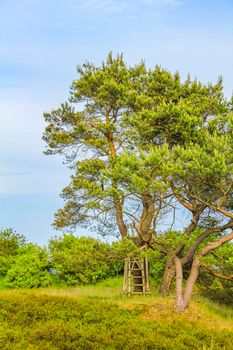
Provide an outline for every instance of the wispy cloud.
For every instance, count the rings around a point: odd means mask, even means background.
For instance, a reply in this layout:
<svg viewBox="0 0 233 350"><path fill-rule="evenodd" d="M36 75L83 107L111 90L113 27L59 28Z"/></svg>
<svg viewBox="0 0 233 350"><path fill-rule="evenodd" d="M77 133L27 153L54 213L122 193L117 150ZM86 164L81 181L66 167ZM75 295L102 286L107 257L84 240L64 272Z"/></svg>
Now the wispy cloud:
<svg viewBox="0 0 233 350"><path fill-rule="evenodd" d="M181 3L181 1L179 0L141 0L141 2L146 4L153 5L161 6L162 5L177 5Z"/></svg>
<svg viewBox="0 0 233 350"><path fill-rule="evenodd" d="M179 0L100 0L80 0L82 1L68 0L68 8L73 18L80 16L83 12L88 17L95 17L99 21L103 21L103 19L116 17L118 19L134 19L136 16L138 21L146 15L149 16L151 15L151 7L158 11L166 6L171 5L177 5L182 2ZM139 12L141 16L138 16Z"/></svg>
<svg viewBox="0 0 233 350"><path fill-rule="evenodd" d="M24 171L26 172L20 172L17 171L13 172L0 172L0 176L23 176L32 174L32 172L28 172Z"/></svg>
<svg viewBox="0 0 233 350"><path fill-rule="evenodd" d="M103 14L109 15L122 13L126 11L128 12L129 11L131 7L130 5L132 4L131 1L126 1L106 0L99 1L97 0L86 0L80 2L80 5L77 5L77 2L74 2L72 6L75 8L81 7L81 9L85 9L92 12L100 12Z"/></svg>

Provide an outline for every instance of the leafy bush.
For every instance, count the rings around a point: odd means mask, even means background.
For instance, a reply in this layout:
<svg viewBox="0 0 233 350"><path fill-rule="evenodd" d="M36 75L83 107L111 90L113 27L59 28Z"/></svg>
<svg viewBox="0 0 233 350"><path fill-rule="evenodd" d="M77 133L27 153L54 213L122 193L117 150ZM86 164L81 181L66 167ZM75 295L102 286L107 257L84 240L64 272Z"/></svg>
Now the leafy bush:
<svg viewBox="0 0 233 350"><path fill-rule="evenodd" d="M149 274L153 281L154 283L155 281L156 285L160 283L162 279L163 276L163 272L165 264L166 256L163 254L158 250L152 251L154 250L148 250L147 254L149 265Z"/></svg>
<svg viewBox="0 0 233 350"><path fill-rule="evenodd" d="M22 235L18 234L11 229L0 230L0 278L4 278L6 275L8 271L14 262L14 257L17 255L20 248L26 245L26 238Z"/></svg>
<svg viewBox="0 0 233 350"><path fill-rule="evenodd" d="M136 254L137 248L133 241L128 239L121 240L113 243L111 245L90 237L82 237L78 238L71 234L64 234L58 238L51 239L49 243L49 249L53 266L61 281L64 280L67 285L89 284L88 283L94 284L106 278L123 273L124 269L124 259L129 254Z"/></svg>
<svg viewBox="0 0 233 350"><path fill-rule="evenodd" d="M7 272L5 279L5 283L6 287L11 288L32 288L45 287L51 285L52 281L51 276L48 270L49 266L48 254L46 249L42 248L35 244L30 243L26 246L20 248L18 252L14 259L14 263Z"/></svg>
<svg viewBox="0 0 233 350"><path fill-rule="evenodd" d="M60 279L65 281L68 285L72 285L94 283L109 276L115 275L115 268L108 258L110 255L110 245L107 244L93 238L88 238L84 237L78 238L71 234L64 234L63 237L51 239L49 243L49 248L54 269L59 275Z"/></svg>

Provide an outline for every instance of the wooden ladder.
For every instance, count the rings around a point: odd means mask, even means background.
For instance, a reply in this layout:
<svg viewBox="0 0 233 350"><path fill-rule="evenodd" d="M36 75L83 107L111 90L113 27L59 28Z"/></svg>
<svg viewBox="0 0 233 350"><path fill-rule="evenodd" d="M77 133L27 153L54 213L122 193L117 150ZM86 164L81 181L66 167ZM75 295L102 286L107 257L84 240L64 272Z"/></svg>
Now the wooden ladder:
<svg viewBox="0 0 233 350"><path fill-rule="evenodd" d="M141 258L129 257L125 259L124 274L123 290L123 294L130 296L134 294L142 295L146 295L151 294L149 288L148 262L147 257Z"/></svg>

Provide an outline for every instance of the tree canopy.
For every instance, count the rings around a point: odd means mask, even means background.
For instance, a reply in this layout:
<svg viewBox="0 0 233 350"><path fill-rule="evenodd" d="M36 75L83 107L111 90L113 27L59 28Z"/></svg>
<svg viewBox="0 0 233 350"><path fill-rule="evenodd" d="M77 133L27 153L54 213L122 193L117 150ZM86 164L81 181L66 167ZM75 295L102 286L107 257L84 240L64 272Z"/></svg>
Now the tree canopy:
<svg viewBox="0 0 233 350"><path fill-rule="evenodd" d="M232 239L228 229L233 228L233 175L232 128L233 124L232 103L225 98L223 92L222 77L215 83L203 84L189 76L183 81L178 72L173 74L159 66L148 69L143 61L134 66L128 66L121 55L114 56L110 53L105 61L99 67L87 62L78 68L78 78L72 82L69 100L56 109L44 114L47 125L43 138L47 144L46 154L61 154L73 169L70 184L62 190L62 196L66 202L65 206L55 214L54 226L61 229L69 227L74 228L81 225L91 227L102 234L120 233L121 237L126 237L134 233L138 236L139 244L166 251L167 258L161 290L167 294L171 282L178 269L194 261L195 253L204 256L213 250L208 244L212 239L217 248ZM177 245L164 245L163 238L158 232L158 223L167 219L173 212L173 218L177 218L177 208L182 208L190 214L190 224L185 228Z"/></svg>

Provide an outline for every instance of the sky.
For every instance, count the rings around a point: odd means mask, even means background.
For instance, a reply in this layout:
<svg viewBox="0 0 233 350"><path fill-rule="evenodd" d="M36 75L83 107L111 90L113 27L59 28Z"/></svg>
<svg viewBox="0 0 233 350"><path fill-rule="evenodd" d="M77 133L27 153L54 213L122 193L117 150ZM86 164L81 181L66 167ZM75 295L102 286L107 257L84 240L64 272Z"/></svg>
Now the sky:
<svg viewBox="0 0 233 350"><path fill-rule="evenodd" d="M31 241L41 244L46 244L50 237L61 233L52 229L53 216L57 209L63 206L63 202L59 195L63 187L69 183L70 172L62 162L62 157L46 156L42 153L46 146L41 139L45 125L42 113L57 107L68 98L69 88L72 81L77 78L76 65L88 61L98 64L105 59L108 52L123 53L128 64L133 65L144 59L148 67L158 64L174 72L178 69L184 79L189 73L203 82L215 82L220 74L224 79L224 93L229 98L233 91L233 0L47 0L0 0L0 229L11 228L24 235ZM76 234L86 234L80 227Z"/></svg>

